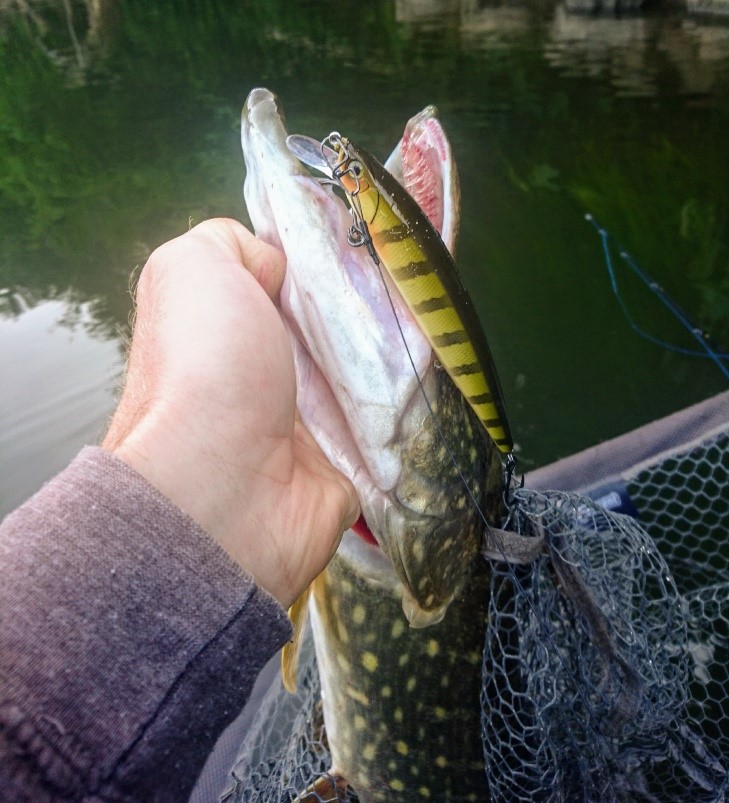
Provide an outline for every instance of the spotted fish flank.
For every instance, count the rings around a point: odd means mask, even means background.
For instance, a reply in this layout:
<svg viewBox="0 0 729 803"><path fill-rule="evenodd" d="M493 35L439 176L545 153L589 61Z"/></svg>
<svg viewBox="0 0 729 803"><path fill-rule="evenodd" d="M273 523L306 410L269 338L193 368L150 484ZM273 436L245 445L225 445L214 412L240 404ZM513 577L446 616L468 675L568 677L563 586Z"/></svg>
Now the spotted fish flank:
<svg viewBox="0 0 729 803"><path fill-rule="evenodd" d="M485 628L489 579L485 564L475 566L462 595L451 605L444 621L425 630L410 629L400 607L398 590L394 586L388 590L359 573L355 544L336 557L326 572L326 581L315 593L314 624L324 697L336 723L328 732L335 774L348 780L362 803L487 800L488 794L484 772L479 719L480 653ZM335 654L346 656L349 671L328 670L327 664ZM367 617L360 623L353 618L356 605L363 605ZM353 635L346 643L338 637L340 623ZM369 670L370 655L377 655L377 665ZM353 591L344 595L341 590L344 581ZM470 658L474 652L479 659L475 667Z"/></svg>

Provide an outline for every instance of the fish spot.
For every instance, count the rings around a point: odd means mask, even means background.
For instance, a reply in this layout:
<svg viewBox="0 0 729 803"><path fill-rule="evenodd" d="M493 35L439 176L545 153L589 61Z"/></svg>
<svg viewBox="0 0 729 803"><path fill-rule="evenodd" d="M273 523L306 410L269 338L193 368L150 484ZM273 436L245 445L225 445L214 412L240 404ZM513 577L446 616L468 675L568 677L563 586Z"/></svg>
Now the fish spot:
<svg viewBox="0 0 729 803"><path fill-rule="evenodd" d="M437 706L434 710L435 716L439 719L445 719L446 715L446 711L443 707Z"/></svg>
<svg viewBox="0 0 729 803"><path fill-rule="evenodd" d="M353 586L351 582L345 579L340 582L339 587L341 591L347 594L351 594L353 591Z"/></svg>
<svg viewBox="0 0 729 803"><path fill-rule="evenodd" d="M365 669L370 672L374 672L377 670L379 663L377 656L373 653L369 651L362 653L361 662Z"/></svg>
<svg viewBox="0 0 729 803"><path fill-rule="evenodd" d="M351 665L349 661L341 654L337 654L336 658L337 662L342 670L347 673L351 671Z"/></svg>
<svg viewBox="0 0 729 803"><path fill-rule="evenodd" d="M448 765L448 761L446 757L442 755L440 755L435 758L435 764L440 768L444 768Z"/></svg>
<svg viewBox="0 0 729 803"><path fill-rule="evenodd" d="M364 706L369 706L369 700L366 694L350 686L346 686L346 694L352 699L360 703Z"/></svg>
<svg viewBox="0 0 729 803"><path fill-rule="evenodd" d="M393 715L394 720L400 724L403 720L403 713L402 708L399 708L399 707L394 710Z"/></svg>
<svg viewBox="0 0 729 803"><path fill-rule="evenodd" d="M376 743L370 743L365 745L362 751L362 755L364 759L368 761L372 761L375 759L377 752Z"/></svg>
<svg viewBox="0 0 729 803"><path fill-rule="evenodd" d="M352 617L353 621L357 624L361 624L365 621L366 615L366 611L364 605L358 604L354 606L352 613Z"/></svg>
<svg viewBox="0 0 729 803"><path fill-rule="evenodd" d="M403 741L401 740L396 742L395 749L396 747L397 752L404 756L408 756L409 750L408 745Z"/></svg>
<svg viewBox="0 0 729 803"><path fill-rule="evenodd" d="M392 779L389 784L390 788L396 791L404 791L405 785L401 780L397 779Z"/></svg>
<svg viewBox="0 0 729 803"><path fill-rule="evenodd" d="M477 651L470 651L467 655L467 659L469 663L475 666L481 662L481 654Z"/></svg>
<svg viewBox="0 0 729 803"><path fill-rule="evenodd" d="M425 738L425 727L421 725L417 729L417 737L419 741L423 741Z"/></svg>
<svg viewBox="0 0 729 803"><path fill-rule="evenodd" d="M418 791L420 796L424 798L428 799L431 797L431 793L429 788L424 786L421 786Z"/></svg>
<svg viewBox="0 0 729 803"><path fill-rule="evenodd" d="M348 633L342 621L338 619L337 624L337 630L340 641L344 643L348 643L349 639Z"/></svg>
<svg viewBox="0 0 729 803"><path fill-rule="evenodd" d="M416 676L415 678L414 676L409 678L406 684L406 689L408 692L412 692L415 688L417 681Z"/></svg>
<svg viewBox="0 0 729 803"><path fill-rule="evenodd" d="M471 446L469 450L469 456L471 463L475 463L476 460L478 455L476 450L475 447Z"/></svg>
<svg viewBox="0 0 729 803"><path fill-rule="evenodd" d="M427 644L426 649L427 655L430 657L434 657L438 655L440 651L440 646L437 640L433 639L430 639Z"/></svg>
<svg viewBox="0 0 729 803"><path fill-rule="evenodd" d="M434 595L431 593L426 597L425 601L425 605L430 607L433 603L435 599Z"/></svg>
<svg viewBox="0 0 729 803"><path fill-rule="evenodd" d="M400 637L403 633L405 629L405 625L402 619L396 619L393 623L391 629L391 638L395 639Z"/></svg>
<svg viewBox="0 0 729 803"><path fill-rule="evenodd" d="M404 653L399 656L398 661L398 666L400 667L404 667L408 662L410 657L408 653Z"/></svg>
<svg viewBox="0 0 729 803"><path fill-rule="evenodd" d="M360 715L355 715L353 722L355 730L362 731L366 729L367 725L366 721L364 717Z"/></svg>
<svg viewBox="0 0 729 803"><path fill-rule="evenodd" d="M450 679L448 675L442 675L440 683L441 687L445 689L449 686Z"/></svg>
<svg viewBox="0 0 729 803"><path fill-rule="evenodd" d="M411 765L410 769L411 775L415 776L419 775L419 767L416 765Z"/></svg>
<svg viewBox="0 0 729 803"><path fill-rule="evenodd" d="M392 693L392 691L391 687L387 686L383 686L380 693L382 697L387 698L391 697Z"/></svg>
<svg viewBox="0 0 729 803"><path fill-rule="evenodd" d="M413 556L418 562L422 562L424 557L424 550L423 545L421 541L415 541L412 546L412 552Z"/></svg>
<svg viewBox="0 0 729 803"><path fill-rule="evenodd" d="M392 771L396 770L398 767L397 761L391 760L388 764L388 768Z"/></svg>

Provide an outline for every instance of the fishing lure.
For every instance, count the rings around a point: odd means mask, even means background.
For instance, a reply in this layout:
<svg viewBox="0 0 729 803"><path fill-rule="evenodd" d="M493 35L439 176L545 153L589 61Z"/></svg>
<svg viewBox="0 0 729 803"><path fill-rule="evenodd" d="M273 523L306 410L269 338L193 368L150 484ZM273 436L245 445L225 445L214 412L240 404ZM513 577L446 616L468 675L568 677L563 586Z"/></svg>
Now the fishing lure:
<svg viewBox="0 0 729 803"><path fill-rule="evenodd" d="M472 302L462 283L452 256L435 229L415 201L375 158L335 131L315 147L315 141L302 137L289 137L288 145L302 161L323 171L343 190L354 220L349 233L349 244L366 247L375 263L385 268L428 340L438 359L468 402L503 455L510 455L513 449L513 440L506 415L503 397L490 350Z"/></svg>

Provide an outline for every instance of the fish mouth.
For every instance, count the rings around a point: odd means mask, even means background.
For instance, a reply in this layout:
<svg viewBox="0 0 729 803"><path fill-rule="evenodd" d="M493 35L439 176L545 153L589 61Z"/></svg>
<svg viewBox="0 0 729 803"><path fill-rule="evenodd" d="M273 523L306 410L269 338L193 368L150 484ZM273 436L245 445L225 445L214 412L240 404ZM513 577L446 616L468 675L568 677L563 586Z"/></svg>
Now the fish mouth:
<svg viewBox="0 0 729 803"><path fill-rule="evenodd" d="M449 571L443 574L443 554L437 551L438 542L453 541L447 522L452 513L447 492L422 482L413 493L407 463L410 446L432 423L427 396L435 399L437 378L431 348L391 281L380 274L365 248L353 248L346 239L352 220L345 206L328 188L321 185L286 146L287 133L279 100L267 89L253 89L242 111L241 139L246 163L245 197L249 215L258 236L286 253L287 271L280 297L280 311L290 333L297 378L297 402L301 418L330 461L355 484L364 517L354 528L363 540L377 543L389 559L403 591L403 609L412 626L420 627L440 621L458 588L450 563L466 561L473 548L455 550L449 557ZM396 173L403 168L399 149L389 162ZM424 109L424 120L434 112Z"/></svg>

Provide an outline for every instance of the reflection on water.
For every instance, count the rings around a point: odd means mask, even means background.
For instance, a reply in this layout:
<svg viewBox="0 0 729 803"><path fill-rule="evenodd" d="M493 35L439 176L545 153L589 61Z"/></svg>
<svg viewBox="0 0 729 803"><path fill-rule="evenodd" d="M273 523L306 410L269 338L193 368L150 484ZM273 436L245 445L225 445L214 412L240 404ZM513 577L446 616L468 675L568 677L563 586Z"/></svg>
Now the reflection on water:
<svg viewBox="0 0 729 803"><path fill-rule="evenodd" d="M659 92L658 79L668 66L661 59L677 71L679 79L678 93L695 94L709 92L726 73L729 48L729 28L700 24L682 17L664 18L653 16L595 17L570 15L561 5L556 10L549 28L549 37L544 50L547 61L568 76L581 77L607 76L616 91L616 96L637 97L655 97Z"/></svg>
<svg viewBox="0 0 729 803"><path fill-rule="evenodd" d="M632 333L611 293L599 241L582 216L589 209L702 327L710 331L723 351L729 350L729 27L705 24L676 11L617 17L568 14L562 2L483 2L479 0L379 0L364 4L327 0L267 0L250 5L224 0L181 0L169 6L134 0L97 0L90 18L83 2L22 4L42 15L42 25L12 17L0 2L0 287L22 287L25 306L10 292L0 297L2 506L31 492L97 430L109 411L121 360L113 333L126 326L130 310L129 275L156 245L214 214L247 219L242 200L243 165L238 141L239 109L250 88L264 84L279 93L291 130L320 137L337 128L380 156L388 154L408 117L428 103L438 104L459 165L463 194L459 265L492 344L524 468L548 462L721 391L722 379L708 363L658 349ZM640 284L621 274L623 298L640 325L655 336L689 346L693 343Z"/></svg>
<svg viewBox="0 0 729 803"><path fill-rule="evenodd" d="M648 48L655 27L650 19L633 16L619 18L574 16L567 13L561 6L556 11L549 32L549 39L545 46L545 55L549 63L557 67L566 75L572 77L592 77L604 75L608 77L618 96L653 96L656 92L656 66L650 62Z"/></svg>
<svg viewBox="0 0 729 803"><path fill-rule="evenodd" d="M5 293L0 298L0 311L15 310L12 318L0 314L0 374L3 390L0 396L0 517L8 512L41 484L66 465L83 443L96 443L115 404L115 394L123 364L119 341L96 336L97 323L90 311L90 302L79 304L59 299L28 307L20 295Z"/></svg>
<svg viewBox="0 0 729 803"><path fill-rule="evenodd" d="M657 81L666 68L662 58L679 74L678 93L697 94L710 92L726 75L729 46L729 26L696 21L676 12L669 16L627 14L620 16L608 13L600 15L569 13L568 4L558 2L544 21L544 39L543 50L546 61L566 77L608 77L618 97L653 97L661 93ZM493 4L483 7L475 0L396 0L396 17L399 21L426 26L448 24L457 28L473 47L494 48L529 34L535 20L527 5Z"/></svg>

